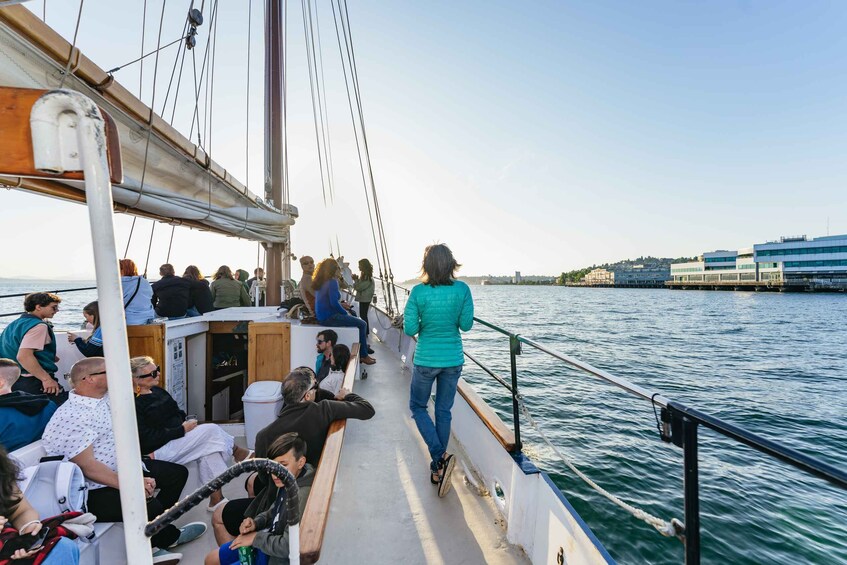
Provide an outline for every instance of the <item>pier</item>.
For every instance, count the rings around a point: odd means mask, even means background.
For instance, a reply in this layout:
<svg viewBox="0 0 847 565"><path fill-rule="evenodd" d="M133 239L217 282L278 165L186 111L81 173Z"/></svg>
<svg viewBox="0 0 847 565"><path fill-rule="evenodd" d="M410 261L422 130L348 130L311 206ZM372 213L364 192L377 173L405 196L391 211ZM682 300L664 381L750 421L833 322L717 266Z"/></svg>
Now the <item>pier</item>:
<svg viewBox="0 0 847 565"><path fill-rule="evenodd" d="M806 280L771 280L769 281L710 281L706 282L700 281L668 281L664 283L665 287L674 290L717 290L767 292L843 292L847 291L847 281L841 282Z"/></svg>

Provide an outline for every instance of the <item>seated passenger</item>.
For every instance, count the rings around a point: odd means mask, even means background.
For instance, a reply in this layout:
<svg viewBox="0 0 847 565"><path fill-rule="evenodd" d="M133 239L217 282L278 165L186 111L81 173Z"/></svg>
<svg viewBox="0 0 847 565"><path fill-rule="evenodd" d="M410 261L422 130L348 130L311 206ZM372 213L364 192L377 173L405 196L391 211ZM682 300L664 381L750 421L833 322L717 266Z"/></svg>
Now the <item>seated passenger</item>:
<svg viewBox="0 0 847 565"><path fill-rule="evenodd" d="M198 424L196 419L186 420L186 413L181 410L168 392L157 386L160 370L149 356L133 357L130 361L136 398L136 413L142 455L150 455L153 459L184 465L198 460L199 479L205 484L227 470L230 456L234 456L236 461L243 461L250 453L245 449L234 445L234 438L214 424ZM224 500L220 490L210 496L209 508L210 512Z"/></svg>
<svg viewBox="0 0 847 565"><path fill-rule="evenodd" d="M346 371L351 355L349 348L343 344L338 344L333 347L330 362L330 370L326 378L320 381L320 388L329 392L334 395L338 393L342 386Z"/></svg>
<svg viewBox="0 0 847 565"><path fill-rule="evenodd" d="M13 391L12 387L20 375L20 368L15 361L5 358L0 358L0 446L4 447L9 451L13 451L40 439L50 418L57 409L57 405L52 402L44 395L35 395L21 391Z"/></svg>
<svg viewBox="0 0 847 565"><path fill-rule="evenodd" d="M255 447L256 457L267 457L269 447L279 436L295 431L310 447L306 457L309 464L316 467L319 462L330 424L335 421L350 418L364 420L370 419L376 413L369 402L343 388L334 396L326 391L318 389L318 383L309 367L299 367L290 373L283 382L284 405L277 420L257 433ZM236 535L247 504L242 499L229 502L215 511L212 523L216 538L221 544L230 539L225 533ZM260 493L267 483L267 478L259 474L254 487L255 492Z"/></svg>
<svg viewBox="0 0 847 565"><path fill-rule="evenodd" d="M123 259L119 261L126 325L143 325L152 323L156 316L152 303L153 293L152 287L145 277L139 275L136 264L131 259Z"/></svg>
<svg viewBox="0 0 847 565"><path fill-rule="evenodd" d="M42 438L44 447L49 455L62 455L78 465L82 471L88 487L88 509L100 522L122 522L120 491L121 484L117 471L117 457L111 415L104 358L94 357L80 360L72 367L68 379L73 389L67 402L58 409L49 422ZM149 520L161 514L177 502L188 477L188 471L184 466L160 460L142 460L139 454L138 464L146 466L144 484L147 497L147 516ZM151 538L154 549L154 563L176 563L182 555L165 550L189 542L199 537L207 530L204 522L192 522L180 528L169 524Z"/></svg>
<svg viewBox="0 0 847 565"><path fill-rule="evenodd" d="M319 383L328 375L331 367L331 362L332 350L338 340L338 336L336 332L332 330L323 330L317 334L316 341L316 346L317 354L315 368L316 377Z"/></svg>
<svg viewBox="0 0 847 565"><path fill-rule="evenodd" d="M188 317L193 317L201 315L214 310L213 298L210 289L210 284L203 276L198 267L189 264L182 277L190 282L189 295L190 293L190 305L187 311Z"/></svg>
<svg viewBox="0 0 847 565"><path fill-rule="evenodd" d="M20 470L14 461L0 445L0 530L9 527L15 528L19 535L37 534L42 528L38 513L29 503L19 489L17 483L20 474ZM68 538L62 538L49 552L46 558L38 562L42 565L77 565L79 561L79 549L76 543ZM30 551L19 549L12 554L10 562L3 559L3 563L27 563L39 553L40 548Z"/></svg>
<svg viewBox="0 0 847 565"><path fill-rule="evenodd" d="M340 289L338 279L340 275L340 270L336 259L329 258L322 261L317 267L312 282L312 286L315 290L315 315L321 325L333 327L356 327L359 332L360 354L361 362L368 365L377 362L368 354L367 331L367 325L365 321L350 314L347 310L349 305L341 301Z"/></svg>
<svg viewBox="0 0 847 565"><path fill-rule="evenodd" d="M315 316L315 297L314 290L312 286L312 278L314 273L315 267L314 259L309 256L301 256L299 261L303 271L303 275L300 281L298 289L300 297L309 308L310 315Z"/></svg>
<svg viewBox="0 0 847 565"><path fill-rule="evenodd" d="M208 554L205 561L206 565L228 565L238 563L237 548L251 546L266 557L279 557L279 561L270 558L267 563L287 562L288 554L288 544L287 527L281 536L278 530L269 529L274 522L278 490L282 485L282 480L272 475L272 481L257 498L235 500L226 505L238 522L232 534L219 539L216 527L216 537L223 547ZM268 449L267 457L281 464L295 477L298 486L299 510L301 518L305 509L315 472L314 467L306 463L307 443L296 433L287 433L276 439ZM233 512L237 507L238 515ZM246 509L241 503L247 503Z"/></svg>
<svg viewBox="0 0 847 565"><path fill-rule="evenodd" d="M173 265L167 263L160 266L159 272L161 279L152 284L153 296L152 301L156 314L160 317L166 317L170 319L181 319L186 317L187 310L190 306L190 291L191 283L184 278L176 276Z"/></svg>
<svg viewBox="0 0 847 565"><path fill-rule="evenodd" d="M91 329L92 333L86 338L79 337L72 332L68 332L67 336L69 343L74 343L79 351L86 357L98 357L103 356L103 350L102 331L100 326L98 301L94 301L86 305L82 310L87 322L92 325Z"/></svg>
<svg viewBox="0 0 847 565"><path fill-rule="evenodd" d="M246 289L240 281L234 279L231 269L227 266L223 265L218 270L214 276L214 281L211 283L210 288L215 309L219 309L250 305L250 299Z"/></svg>

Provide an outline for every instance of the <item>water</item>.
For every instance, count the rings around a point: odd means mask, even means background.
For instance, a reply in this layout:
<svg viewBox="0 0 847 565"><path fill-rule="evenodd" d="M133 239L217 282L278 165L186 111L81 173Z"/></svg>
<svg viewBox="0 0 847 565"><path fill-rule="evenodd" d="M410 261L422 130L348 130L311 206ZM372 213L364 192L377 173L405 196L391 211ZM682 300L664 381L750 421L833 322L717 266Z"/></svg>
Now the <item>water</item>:
<svg viewBox="0 0 847 565"><path fill-rule="evenodd" d="M477 316L688 405L695 407L842 468L847 467L847 434L844 419L847 409L847 295L799 294L535 287L473 286ZM847 493L701 427L699 440L703 563L847 563ZM518 362L520 389L530 410L557 447L601 486L658 517L683 519L682 450L660 441L651 404L628 395L525 345ZM565 467L539 439L535 431L523 421L524 449L555 481L615 559L622 563L681 563L684 559L682 543L663 536L600 496ZM465 348L509 380L508 338L478 325L465 339ZM468 362L464 373L509 425L512 421L509 392Z"/></svg>
<svg viewBox="0 0 847 565"><path fill-rule="evenodd" d="M674 399L720 417L844 469L847 465L847 338L847 296L838 294L799 294L486 286L473 286L477 316ZM847 563L847 493L701 428L700 457L703 563ZM526 346L518 361L520 387L529 408L546 433L574 463L607 490L661 518L683 517L682 450L659 441L652 407ZM664 537L598 495L565 467L524 422L522 429L526 452L550 475L614 557L621 563L675 564L683 561L682 543ZM465 337L466 349L509 379L508 339L479 325ZM511 426L511 401L506 390L469 362L464 375ZM95 298L95 290L66 294L54 323L58 329L75 329L83 322L81 307ZM92 281L0 281L0 295L33 290L92 286ZM22 298L0 299L0 313L21 310ZM3 327L13 318L0 318Z"/></svg>
<svg viewBox="0 0 847 565"><path fill-rule="evenodd" d="M58 330L76 330L81 328L85 322L81 309L88 303L97 299L97 294L96 290L83 291L66 293L59 293L62 300L58 314L53 319L54 328ZM95 287L97 282L92 280L82 281L36 280L0 279L0 296L38 291L47 291L51 292L56 290ZM23 296L12 298L0 298L0 314L23 312ZM16 316L0 317L0 330L18 317Z"/></svg>

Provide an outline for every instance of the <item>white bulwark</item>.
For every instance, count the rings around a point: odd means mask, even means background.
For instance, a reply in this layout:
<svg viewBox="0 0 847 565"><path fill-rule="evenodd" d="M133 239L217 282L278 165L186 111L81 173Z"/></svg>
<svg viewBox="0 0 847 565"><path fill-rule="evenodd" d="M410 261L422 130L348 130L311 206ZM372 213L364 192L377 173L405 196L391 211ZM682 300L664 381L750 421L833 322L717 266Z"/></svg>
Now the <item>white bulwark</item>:
<svg viewBox="0 0 847 565"><path fill-rule="evenodd" d="M730 285L735 282L740 285L761 283L782 288L795 287L812 290L841 289L847 287L847 234L809 239L805 236L783 237L779 240L755 245L734 251L716 251L703 253L696 261L671 265L671 286L690 285Z"/></svg>

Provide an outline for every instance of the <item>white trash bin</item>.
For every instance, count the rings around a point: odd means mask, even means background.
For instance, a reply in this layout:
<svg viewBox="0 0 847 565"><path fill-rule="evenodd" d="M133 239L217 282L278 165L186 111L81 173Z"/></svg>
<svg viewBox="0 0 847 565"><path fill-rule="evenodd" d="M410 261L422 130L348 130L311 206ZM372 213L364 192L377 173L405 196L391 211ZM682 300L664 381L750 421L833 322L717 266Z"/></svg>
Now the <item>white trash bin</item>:
<svg viewBox="0 0 847 565"><path fill-rule="evenodd" d="M250 385L242 398L244 409L245 433L248 449L255 449L255 440L257 433L276 419L283 405L282 386L280 382L272 381L257 381Z"/></svg>

